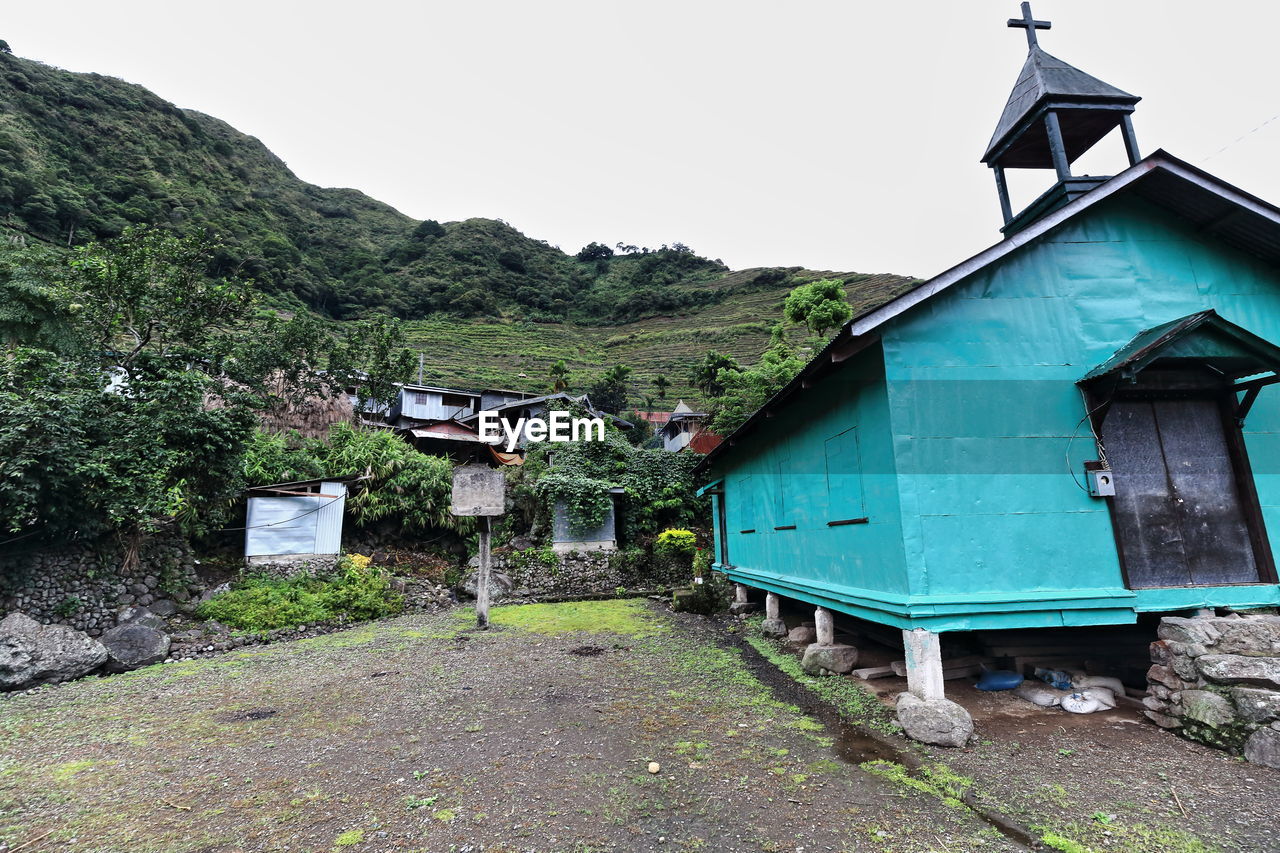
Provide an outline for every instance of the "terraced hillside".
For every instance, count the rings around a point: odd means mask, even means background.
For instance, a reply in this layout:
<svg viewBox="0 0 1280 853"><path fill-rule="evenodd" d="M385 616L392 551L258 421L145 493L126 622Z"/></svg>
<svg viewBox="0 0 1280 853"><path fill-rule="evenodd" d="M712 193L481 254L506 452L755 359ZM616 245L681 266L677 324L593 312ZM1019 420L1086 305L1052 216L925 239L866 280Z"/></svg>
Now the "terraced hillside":
<svg viewBox="0 0 1280 853"><path fill-rule="evenodd" d="M654 317L616 326L582 326L564 323L538 324L528 322L433 319L409 323L409 344L424 354L424 382L463 387L511 387L518 390L545 391L549 386L548 367L561 358L571 369L571 388L581 389L609 365L624 364L632 367L636 397L653 394L652 380L661 373L673 383L666 397L670 403L681 397L692 403L701 400L701 394L688 383L689 368L710 348L729 354L745 364L754 363L768 344L770 327L781 318L782 301L794 285L819 278L843 278L855 314L881 303L909 288L916 280L892 274L861 274L803 270L766 286L755 284L764 271L756 269L734 272L701 287L725 292L724 298L716 304L688 313ZM804 345L804 333L796 329L789 337L798 345Z"/></svg>

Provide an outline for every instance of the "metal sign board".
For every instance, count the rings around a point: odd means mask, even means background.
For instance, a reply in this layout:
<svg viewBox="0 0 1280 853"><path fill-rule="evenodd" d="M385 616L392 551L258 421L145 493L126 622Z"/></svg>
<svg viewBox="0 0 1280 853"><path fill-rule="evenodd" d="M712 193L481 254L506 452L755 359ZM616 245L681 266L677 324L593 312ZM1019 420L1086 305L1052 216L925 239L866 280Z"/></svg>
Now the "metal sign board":
<svg viewBox="0 0 1280 853"><path fill-rule="evenodd" d="M458 516L499 516L505 513L505 478L502 471L484 466L469 465L455 468L453 477L451 513Z"/></svg>

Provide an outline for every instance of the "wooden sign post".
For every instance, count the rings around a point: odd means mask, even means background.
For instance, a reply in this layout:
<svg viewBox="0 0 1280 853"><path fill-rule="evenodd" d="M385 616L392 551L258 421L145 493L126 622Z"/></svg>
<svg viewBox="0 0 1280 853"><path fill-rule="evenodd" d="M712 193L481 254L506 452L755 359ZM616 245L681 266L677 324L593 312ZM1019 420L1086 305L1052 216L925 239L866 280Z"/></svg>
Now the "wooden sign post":
<svg viewBox="0 0 1280 853"><path fill-rule="evenodd" d="M474 516L480 518L479 543L479 563L476 585L477 626L483 630L489 627L489 610L491 562L491 517L503 515L505 507L505 477L501 471L480 465L467 465L455 468L453 475L451 513L457 516Z"/></svg>

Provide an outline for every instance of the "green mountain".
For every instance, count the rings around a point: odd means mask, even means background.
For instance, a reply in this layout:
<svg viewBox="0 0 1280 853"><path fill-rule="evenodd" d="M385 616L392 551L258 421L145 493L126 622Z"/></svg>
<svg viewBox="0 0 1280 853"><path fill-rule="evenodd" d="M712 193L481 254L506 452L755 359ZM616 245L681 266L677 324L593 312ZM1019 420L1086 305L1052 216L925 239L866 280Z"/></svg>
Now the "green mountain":
<svg viewBox="0 0 1280 853"><path fill-rule="evenodd" d="M0 224L61 246L115 236L133 222L214 231L228 244L216 261L215 274L236 270L256 280L273 308L312 311L338 321L385 313L407 319L432 381L544 389L548 364L562 357L585 373L613 362L636 367L639 392L659 372L680 383L692 360L713 346L750 363L762 351L787 289L820 274L796 268L730 272L721 262L701 257L684 245L646 249L592 245L573 256L497 220L416 221L356 190L320 188L300 180L259 141L208 115L175 107L142 87L103 75L72 73L0 52ZM825 274L846 279L856 308L889 297L910 283L905 277ZM677 384L671 394L692 392Z"/></svg>

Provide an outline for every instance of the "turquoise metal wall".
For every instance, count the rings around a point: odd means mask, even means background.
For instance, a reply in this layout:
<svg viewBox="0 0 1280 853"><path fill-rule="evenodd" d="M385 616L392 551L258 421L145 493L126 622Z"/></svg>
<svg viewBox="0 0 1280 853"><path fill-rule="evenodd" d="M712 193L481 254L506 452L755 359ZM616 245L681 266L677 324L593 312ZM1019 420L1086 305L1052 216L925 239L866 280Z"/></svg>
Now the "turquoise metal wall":
<svg viewBox="0 0 1280 853"><path fill-rule="evenodd" d="M1095 610L1121 605L1135 610L1198 606L1205 603L1274 603L1276 587L1128 591L1124 586L1106 504L1083 490L1082 462L1097 456L1076 381L1144 329L1208 308L1270 340L1280 340L1280 278L1272 268L1196 234L1181 221L1141 201L1114 199L1096 207L906 315L884 330L883 343L904 526L904 545L913 600L984 604L1006 592L1066 609ZM1249 418L1247 441L1269 526L1278 531L1280 447L1275 444L1280 412L1274 392ZM1095 612L1062 618L1113 621L1124 614Z"/></svg>
<svg viewBox="0 0 1280 853"><path fill-rule="evenodd" d="M895 593L904 600L908 590L902 550L902 536L881 353L876 346L818 384L750 437L730 457L730 467L722 470L729 560L743 581L797 595L796 585L839 589L849 601L868 599L873 603ZM866 518L866 523L828 525L835 522Z"/></svg>
<svg viewBox="0 0 1280 853"><path fill-rule="evenodd" d="M1280 341L1280 277L1273 268L1190 230L1185 223L1138 199L1107 200L884 326L879 346L796 397L716 466L724 480L731 578L890 624L943 630L1132 622L1139 611L1280 603L1276 585L1130 591L1124 587L1106 503L1083 491L1083 462L1097 456L1076 381L1144 329L1207 308L1269 340ZM1280 388L1265 389L1247 420L1246 439L1268 530L1280 537ZM830 485L819 481L833 454L845 460L854 452L861 475ZM855 515L859 500L870 524L828 528L827 521ZM855 427L856 438L835 438Z"/></svg>

